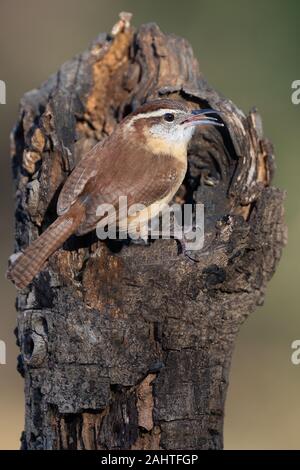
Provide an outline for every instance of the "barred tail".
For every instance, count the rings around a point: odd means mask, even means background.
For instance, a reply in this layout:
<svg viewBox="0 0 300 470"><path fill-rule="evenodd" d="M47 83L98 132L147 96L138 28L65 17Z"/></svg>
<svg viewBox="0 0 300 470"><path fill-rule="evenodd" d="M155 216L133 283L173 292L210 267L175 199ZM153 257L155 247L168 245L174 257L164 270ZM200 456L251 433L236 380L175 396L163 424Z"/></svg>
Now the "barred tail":
<svg viewBox="0 0 300 470"><path fill-rule="evenodd" d="M18 256L9 268L7 272L7 277L15 284L17 288L21 289L27 286L41 269L47 260L64 242L69 236L75 232L81 221L80 214L70 210L70 214L66 214L59 217L54 223L50 225L48 229L26 249L23 253Z"/></svg>

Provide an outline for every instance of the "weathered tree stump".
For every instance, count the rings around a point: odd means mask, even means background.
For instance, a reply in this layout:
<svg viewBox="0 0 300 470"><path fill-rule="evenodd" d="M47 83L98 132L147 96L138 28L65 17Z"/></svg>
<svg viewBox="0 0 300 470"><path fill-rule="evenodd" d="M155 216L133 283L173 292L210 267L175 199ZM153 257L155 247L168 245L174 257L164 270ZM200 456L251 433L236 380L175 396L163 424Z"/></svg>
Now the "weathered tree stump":
<svg viewBox="0 0 300 470"><path fill-rule="evenodd" d="M205 246L197 255L196 263L179 252L176 240L157 240L146 246L129 243L106 243L98 241L94 234L79 238L73 237L50 260L49 264L28 289L19 294L17 304L19 314L17 335L21 351L19 368L25 378L26 420L21 447L30 449L222 449L224 408L232 352L240 326L250 313L263 302L266 285L275 270L285 239L285 226L283 220L283 193L270 185L274 168L272 145L263 137L260 116L253 110L247 117L231 102L209 87L199 70L190 45L184 39L162 33L155 24L143 25L135 32L124 15L111 34L100 35L88 50L68 62L39 89L27 93L22 100L19 120L14 131L12 152L16 197L16 251L24 248L55 219L57 197L62 184L76 163L87 150L109 133L126 114L146 100L158 97L176 98L222 111L228 129L200 128L189 148L189 167L184 183L177 196L181 201L205 204Z"/></svg>

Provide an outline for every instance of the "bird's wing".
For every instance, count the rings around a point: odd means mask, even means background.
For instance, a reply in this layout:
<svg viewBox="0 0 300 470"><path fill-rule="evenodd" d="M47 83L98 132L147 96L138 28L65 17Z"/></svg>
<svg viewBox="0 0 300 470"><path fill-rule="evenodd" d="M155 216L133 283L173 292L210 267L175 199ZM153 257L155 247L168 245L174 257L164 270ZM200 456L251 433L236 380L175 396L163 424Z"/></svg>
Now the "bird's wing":
<svg viewBox="0 0 300 470"><path fill-rule="evenodd" d="M97 208L103 204L109 204L119 211L119 199L122 195L127 197L127 206L128 208L134 204L142 204L147 207L167 196L178 189L185 175L185 166L168 155L153 156L150 152L134 159L124 157L117 168L113 165L108 165L107 169L96 176L89 181L83 191L82 198L86 193L86 216L85 220L78 230L78 234L83 234L95 228L98 222L101 218L97 212ZM114 171L111 172L112 166ZM121 216L116 220L120 220Z"/></svg>
<svg viewBox="0 0 300 470"><path fill-rule="evenodd" d="M75 167L67 179L58 198L57 209L58 215L61 215L68 211L77 198L81 193L89 180L95 176L99 170L99 165L101 165L101 158L106 157L102 150L105 139L97 144L88 152L82 158Z"/></svg>

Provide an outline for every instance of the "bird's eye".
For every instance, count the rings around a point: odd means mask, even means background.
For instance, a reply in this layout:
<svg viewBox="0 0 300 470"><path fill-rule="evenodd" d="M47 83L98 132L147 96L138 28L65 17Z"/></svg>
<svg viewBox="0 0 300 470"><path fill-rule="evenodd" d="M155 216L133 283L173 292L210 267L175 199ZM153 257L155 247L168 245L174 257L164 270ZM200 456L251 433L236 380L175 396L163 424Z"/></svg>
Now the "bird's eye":
<svg viewBox="0 0 300 470"><path fill-rule="evenodd" d="M173 115L175 114L170 113L166 113L164 116L164 120L168 122L170 122L174 121L175 116Z"/></svg>

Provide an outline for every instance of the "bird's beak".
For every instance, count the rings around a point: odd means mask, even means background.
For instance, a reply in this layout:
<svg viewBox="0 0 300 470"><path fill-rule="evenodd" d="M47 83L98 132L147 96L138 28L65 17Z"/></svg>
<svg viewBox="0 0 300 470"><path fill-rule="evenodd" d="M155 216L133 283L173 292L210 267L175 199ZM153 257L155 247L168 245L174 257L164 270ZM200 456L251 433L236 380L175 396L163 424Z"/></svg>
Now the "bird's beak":
<svg viewBox="0 0 300 470"><path fill-rule="evenodd" d="M217 111L213 109L196 109L198 110L193 110L189 116L181 123L187 127L190 126L211 125L224 127L223 123L219 121L216 117L208 116L207 115L207 114L211 114L220 115L220 112Z"/></svg>

